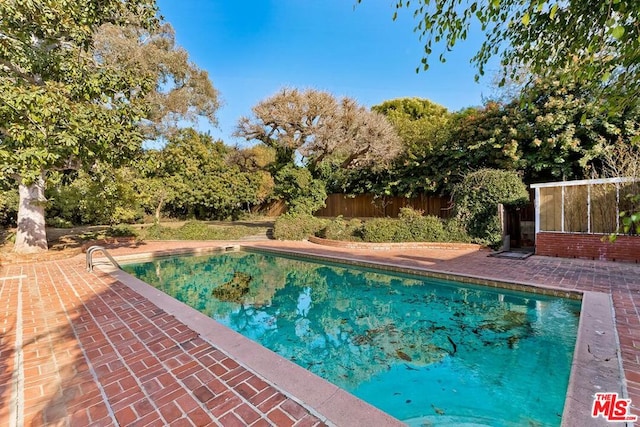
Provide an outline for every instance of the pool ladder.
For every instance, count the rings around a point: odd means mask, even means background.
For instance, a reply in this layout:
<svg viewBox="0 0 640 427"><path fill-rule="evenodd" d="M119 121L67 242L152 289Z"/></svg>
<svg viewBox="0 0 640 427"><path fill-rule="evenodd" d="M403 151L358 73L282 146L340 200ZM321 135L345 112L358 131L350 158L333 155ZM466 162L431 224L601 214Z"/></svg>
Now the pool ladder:
<svg viewBox="0 0 640 427"><path fill-rule="evenodd" d="M121 269L120 266L104 247L95 245L88 248L86 252L86 268L88 272L92 272L94 267L93 256L95 252L101 251L107 258L116 268Z"/></svg>

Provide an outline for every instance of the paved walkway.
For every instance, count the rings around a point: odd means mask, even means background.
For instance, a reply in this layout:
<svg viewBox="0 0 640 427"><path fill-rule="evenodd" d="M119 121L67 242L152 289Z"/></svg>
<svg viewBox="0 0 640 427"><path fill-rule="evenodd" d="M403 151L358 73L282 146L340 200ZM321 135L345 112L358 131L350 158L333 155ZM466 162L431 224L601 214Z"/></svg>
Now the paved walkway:
<svg viewBox="0 0 640 427"><path fill-rule="evenodd" d="M85 271L83 254L66 259L8 264L0 267L0 425L92 425L225 425L291 425L304 426L323 425L321 416L266 381L258 374L245 369L167 313L110 276L102 273L91 274ZM634 414L640 414L640 265L537 257L520 260L488 258L486 252L470 250L449 251L422 249L385 251L328 248L303 242L251 242L255 246L263 246L457 273L490 277L500 280L535 283L572 289L608 292L613 297L623 365ZM138 247L126 246L110 250L115 255L212 246L212 242L150 242Z"/></svg>
<svg viewBox="0 0 640 427"><path fill-rule="evenodd" d="M244 369L162 310L105 274L86 273L82 255L71 259L2 267L0 295L2 306L0 325L0 425L147 426L190 426L194 425L253 426L312 426L323 424L306 409L255 374Z"/></svg>

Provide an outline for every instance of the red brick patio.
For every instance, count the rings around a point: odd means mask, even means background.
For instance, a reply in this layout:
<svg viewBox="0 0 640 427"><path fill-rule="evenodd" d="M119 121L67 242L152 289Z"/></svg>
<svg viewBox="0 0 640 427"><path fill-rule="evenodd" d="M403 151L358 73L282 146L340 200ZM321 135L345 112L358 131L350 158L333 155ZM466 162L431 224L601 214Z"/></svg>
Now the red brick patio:
<svg viewBox="0 0 640 427"><path fill-rule="evenodd" d="M239 425L321 425L325 419L309 402L301 402L258 374L240 365L164 310L105 273L86 273L83 254L68 259L8 264L0 267L0 302L2 309L0 320L0 425L140 425ZM640 264L563 259L534 256L522 261L486 257L487 252L468 249L453 250L409 249L388 251L323 247L304 242L265 242L252 244L398 265L489 277L516 282L530 282L576 290L606 292L612 294L627 388L634 405L633 413L640 415ZM213 243L154 242L138 247L115 247L110 253L116 255L218 245Z"/></svg>

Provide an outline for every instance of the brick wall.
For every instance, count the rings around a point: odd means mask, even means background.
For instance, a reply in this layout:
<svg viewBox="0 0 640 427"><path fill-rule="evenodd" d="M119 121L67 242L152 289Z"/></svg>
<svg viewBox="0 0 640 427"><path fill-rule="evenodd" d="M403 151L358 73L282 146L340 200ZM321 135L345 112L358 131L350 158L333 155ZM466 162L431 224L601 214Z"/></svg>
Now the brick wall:
<svg viewBox="0 0 640 427"><path fill-rule="evenodd" d="M540 232L536 236L536 255L561 257L566 258L580 258L615 261L627 261L640 263L640 236L619 236L615 243L611 243L607 240L601 241L602 235L571 233Z"/></svg>

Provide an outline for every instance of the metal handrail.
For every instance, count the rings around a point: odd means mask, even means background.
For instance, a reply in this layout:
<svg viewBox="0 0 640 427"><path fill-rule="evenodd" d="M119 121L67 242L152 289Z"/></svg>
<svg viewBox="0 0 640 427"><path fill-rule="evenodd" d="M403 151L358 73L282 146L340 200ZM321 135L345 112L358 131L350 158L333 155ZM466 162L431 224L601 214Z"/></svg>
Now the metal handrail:
<svg viewBox="0 0 640 427"><path fill-rule="evenodd" d="M88 272L92 272L94 265L92 256L94 252L101 251L116 268L121 269L121 266L115 260L108 252L105 247L95 245L88 248L86 252L86 267Z"/></svg>

